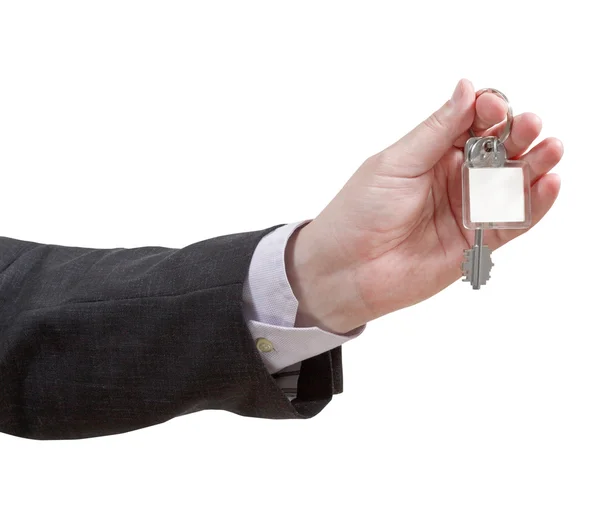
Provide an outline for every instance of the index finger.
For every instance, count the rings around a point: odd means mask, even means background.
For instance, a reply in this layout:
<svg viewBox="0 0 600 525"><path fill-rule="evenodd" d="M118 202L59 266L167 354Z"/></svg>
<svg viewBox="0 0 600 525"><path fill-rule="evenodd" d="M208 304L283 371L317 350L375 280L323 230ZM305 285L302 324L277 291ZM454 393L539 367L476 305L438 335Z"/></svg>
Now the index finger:
<svg viewBox="0 0 600 525"><path fill-rule="evenodd" d="M506 102L498 96L490 92L486 92L477 97L475 105L475 118L472 127L473 131L477 134L490 128L502 122L506 119L508 108Z"/></svg>

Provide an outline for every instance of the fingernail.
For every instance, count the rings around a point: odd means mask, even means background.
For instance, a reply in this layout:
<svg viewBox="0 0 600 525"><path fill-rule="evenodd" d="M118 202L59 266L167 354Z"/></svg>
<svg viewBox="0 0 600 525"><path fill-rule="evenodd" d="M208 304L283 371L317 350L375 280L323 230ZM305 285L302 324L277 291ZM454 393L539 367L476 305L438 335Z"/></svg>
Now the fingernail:
<svg viewBox="0 0 600 525"><path fill-rule="evenodd" d="M453 103L459 103L463 96L465 91L464 86L462 80L460 80L457 85L452 95L451 99Z"/></svg>

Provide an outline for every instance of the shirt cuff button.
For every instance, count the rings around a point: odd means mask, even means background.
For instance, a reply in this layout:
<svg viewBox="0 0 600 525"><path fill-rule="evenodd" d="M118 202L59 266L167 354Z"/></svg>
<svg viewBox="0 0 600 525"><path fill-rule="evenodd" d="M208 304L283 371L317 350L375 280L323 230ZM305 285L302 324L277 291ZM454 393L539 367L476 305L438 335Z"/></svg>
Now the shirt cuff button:
<svg viewBox="0 0 600 525"><path fill-rule="evenodd" d="M274 349L272 342L265 338L259 338L257 339L256 340L256 346L259 351L264 353L273 351Z"/></svg>

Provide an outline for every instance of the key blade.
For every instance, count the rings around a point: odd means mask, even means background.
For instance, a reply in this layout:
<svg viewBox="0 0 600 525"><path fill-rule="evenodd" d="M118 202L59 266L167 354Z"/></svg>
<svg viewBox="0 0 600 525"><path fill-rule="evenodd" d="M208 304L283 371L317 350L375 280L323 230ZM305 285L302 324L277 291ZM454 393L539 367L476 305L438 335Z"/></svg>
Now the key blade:
<svg viewBox="0 0 600 525"><path fill-rule="evenodd" d="M482 246L476 245L473 248L464 250L463 259L461 266L463 277L463 282L468 282L472 285L473 289L478 289L490 279L490 275L493 264L491 257L491 251L487 245Z"/></svg>

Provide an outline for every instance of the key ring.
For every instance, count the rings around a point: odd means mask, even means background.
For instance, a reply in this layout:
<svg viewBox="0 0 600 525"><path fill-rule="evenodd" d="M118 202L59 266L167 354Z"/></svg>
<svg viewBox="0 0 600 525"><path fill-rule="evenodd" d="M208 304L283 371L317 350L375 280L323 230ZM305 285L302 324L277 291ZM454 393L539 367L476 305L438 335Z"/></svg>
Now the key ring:
<svg viewBox="0 0 600 525"><path fill-rule="evenodd" d="M502 132L498 137L498 141L502 144L506 141L511 131L513 119L513 114L511 106L509 101L507 97L501 92L493 88L485 88L480 90L476 94L476 99L480 95L486 92L490 92L495 94L499 96L506 102L507 106L507 111L506 124ZM469 133L471 137L477 137L471 127L469 128Z"/></svg>

